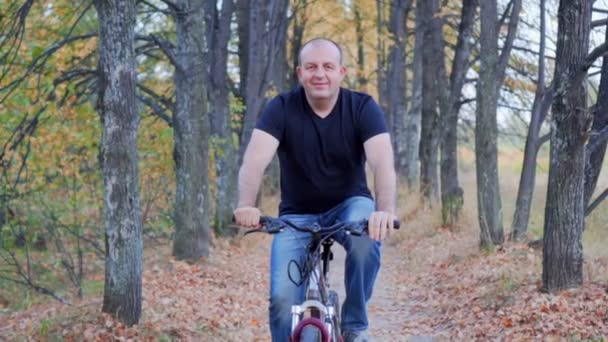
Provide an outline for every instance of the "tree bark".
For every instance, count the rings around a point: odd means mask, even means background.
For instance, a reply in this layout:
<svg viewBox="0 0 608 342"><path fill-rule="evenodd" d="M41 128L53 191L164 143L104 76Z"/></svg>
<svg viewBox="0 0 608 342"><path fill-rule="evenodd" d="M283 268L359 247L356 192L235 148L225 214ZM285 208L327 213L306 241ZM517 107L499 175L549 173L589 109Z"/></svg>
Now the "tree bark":
<svg viewBox="0 0 608 342"><path fill-rule="evenodd" d="M210 132L207 102L207 69L205 52L208 48L205 31L204 0L180 0L176 2L179 9L176 22L177 43L175 75L176 107L173 120L174 128L174 158L176 171L175 230L173 249L173 255L178 259L194 260L209 254L210 239L209 224L208 171L208 139Z"/></svg>
<svg viewBox="0 0 608 342"><path fill-rule="evenodd" d="M441 183L442 217L443 225L452 225L457 222L464 203L464 190L459 186L458 172L457 133L461 94L469 64L469 59L473 44L472 35L476 10L478 4L478 0L464 0L462 4L461 19L459 26L457 42L449 82L449 95L443 97L443 101L448 101L442 105L443 112L441 114L444 125L441 144ZM443 46L443 34L440 30L437 34ZM447 79L446 75L441 75L441 79ZM444 68L438 69L438 71L446 69ZM444 57L442 52L442 62Z"/></svg>
<svg viewBox="0 0 608 342"><path fill-rule="evenodd" d="M99 91L97 107L103 124L101 148L101 162L104 186L104 209L106 256L104 295L102 311L113 315L129 326L137 323L141 317L142 297L143 244L142 235L142 221L138 180L138 158L137 143L139 120L136 93L136 63L134 51L134 32L136 20L135 1L120 1L96 0L94 4L98 13L99 33Z"/></svg>
<svg viewBox="0 0 608 342"><path fill-rule="evenodd" d="M296 86L299 83L296 71L296 67L298 64L298 55L303 43L303 34L308 21L308 16L307 12L308 0L299 0L293 8L293 29L291 39L289 39L291 46L291 52L290 56L291 60L287 84L291 88Z"/></svg>
<svg viewBox="0 0 608 342"><path fill-rule="evenodd" d="M365 65L365 46L364 40L365 34L363 24L363 19L362 17L360 0L353 0L352 4L353 6L354 20L356 40L357 52L357 67L356 71L357 79L357 86L358 90L363 91L367 91L368 80L366 76Z"/></svg>
<svg viewBox="0 0 608 342"><path fill-rule="evenodd" d="M442 19L436 15L439 9L438 0L430 0L417 3L418 10L417 14L421 16L423 30L422 67L422 118L420 146L420 190L428 204L432 206L438 197L439 191L438 165L440 134L440 120L438 108L439 86L437 79L438 74L436 68L443 61L433 41L433 30L441 29Z"/></svg>
<svg viewBox="0 0 608 342"><path fill-rule="evenodd" d="M485 0L480 2L481 31L480 36L480 63L479 80L477 86L477 101L475 137L478 214L480 229L480 243L483 248L498 244L502 244L504 240L504 233L502 219L502 208L499 183L497 153L497 107L499 92L503 82L506 68L515 37L521 6L521 0L513 0L507 34L500 55L498 53L498 26L496 22L497 12L496 0Z"/></svg>
<svg viewBox="0 0 608 342"><path fill-rule="evenodd" d="M584 207L588 208L593 194L596 187L603 163L607 146L607 139L601 142L602 136L598 133L608 127L608 57L604 56L603 61L599 89L597 97L597 102L594 109L592 131L596 133L590 135L589 140L585 150L585 172L584 187L585 191L584 202ZM605 32L606 37L604 40L608 42L608 25Z"/></svg>
<svg viewBox="0 0 608 342"><path fill-rule="evenodd" d="M405 178L407 177L408 124L409 118L407 108L406 48L408 39L407 30L407 19L411 6L411 0L400 0L394 1L389 24L389 33L393 41L390 49L388 70L386 73L386 82L384 87L386 94L386 109L390 130L393 137L393 142L396 158L396 169L399 175Z"/></svg>
<svg viewBox="0 0 608 342"><path fill-rule="evenodd" d="M554 82L555 90L552 114L549 180L545 213L545 220L543 244L543 289L550 292L581 286L583 278L583 248L581 240L584 223L584 184L585 146L591 118L586 106L586 90L584 84L584 77L580 77L580 70L588 51L592 0L561 0L558 12L558 33Z"/></svg>
<svg viewBox="0 0 608 342"><path fill-rule="evenodd" d="M271 1L268 5L264 0L254 0L246 2L249 10L247 24L248 29L247 56L247 66L246 83L240 85L244 88L246 111L240 136L239 161L241 160L256 122L258 115L261 111L266 101L266 94L269 87L277 52L281 47L277 45L279 33L278 27L282 21L287 20L286 11L286 0Z"/></svg>
<svg viewBox="0 0 608 342"><path fill-rule="evenodd" d="M537 154L541 145L539 134L541 126L548 112L552 98L553 91L545 86L545 39L546 35L545 28L546 24L545 15L545 0L540 0L540 40L538 66L538 74L537 87L531 113L531 118L526 139L523 164L518 190L511 234L511 239L516 241L524 238L528 229L529 218L532 200L535 184Z"/></svg>
<svg viewBox="0 0 608 342"><path fill-rule="evenodd" d="M205 13L210 54L209 83L207 90L209 98L212 149L210 150L215 160L216 190L215 194L214 229L217 235L224 236L236 233L227 229L232 217L232 212L237 203L237 192L236 181L238 169L237 148L231 125L230 99L230 91L227 60L228 56L228 43L230 39L231 31L230 25L235 6L234 0L223 0L220 14L218 12L215 0L207 0Z"/></svg>
<svg viewBox="0 0 608 342"><path fill-rule="evenodd" d="M407 118L406 131L407 148L403 156L396 155L396 168L403 170L397 172L406 174L406 178L409 189L413 189L419 184L420 178L420 156L421 130L423 79L423 50L424 28L423 16L419 12L419 6L416 4L414 56L412 68L413 70L411 105Z"/></svg>

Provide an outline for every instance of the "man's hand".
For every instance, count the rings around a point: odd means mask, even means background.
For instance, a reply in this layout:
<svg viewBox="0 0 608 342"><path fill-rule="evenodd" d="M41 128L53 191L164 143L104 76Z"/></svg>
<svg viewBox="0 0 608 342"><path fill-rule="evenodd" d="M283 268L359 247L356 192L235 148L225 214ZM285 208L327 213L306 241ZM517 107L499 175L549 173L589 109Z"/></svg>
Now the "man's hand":
<svg viewBox="0 0 608 342"><path fill-rule="evenodd" d="M381 241L388 237L390 233L393 228L393 223L397 218L392 213L380 211L376 211L371 214L368 220L368 233L371 239Z"/></svg>
<svg viewBox="0 0 608 342"><path fill-rule="evenodd" d="M252 207L240 207L235 209L233 213L235 218L236 224L245 227L252 227L259 228L260 226L259 222L261 216L261 212L258 208Z"/></svg>

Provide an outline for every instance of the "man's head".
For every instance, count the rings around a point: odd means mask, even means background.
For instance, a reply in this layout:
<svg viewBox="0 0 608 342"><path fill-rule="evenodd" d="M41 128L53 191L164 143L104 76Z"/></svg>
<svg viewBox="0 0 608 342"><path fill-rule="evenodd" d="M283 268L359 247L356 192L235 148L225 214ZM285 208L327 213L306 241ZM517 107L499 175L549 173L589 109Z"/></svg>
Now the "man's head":
<svg viewBox="0 0 608 342"><path fill-rule="evenodd" d="M309 99L314 101L317 100L328 100L337 97L341 83L346 73L346 69L343 65L343 58L342 51L339 45L331 40L323 38L315 38L305 43L298 54L299 64L296 71L300 82L303 86Z"/></svg>

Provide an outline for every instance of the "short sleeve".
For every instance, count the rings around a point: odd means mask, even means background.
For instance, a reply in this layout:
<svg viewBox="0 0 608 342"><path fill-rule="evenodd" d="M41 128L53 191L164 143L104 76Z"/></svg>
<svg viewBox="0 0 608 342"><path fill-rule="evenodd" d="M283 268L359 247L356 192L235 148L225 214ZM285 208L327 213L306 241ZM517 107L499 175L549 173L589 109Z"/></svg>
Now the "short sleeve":
<svg viewBox="0 0 608 342"><path fill-rule="evenodd" d="M275 137L279 142L282 140L284 128L284 109L283 102L280 96L277 96L270 101L264 108L262 112L257 121L255 128L263 131Z"/></svg>
<svg viewBox="0 0 608 342"><path fill-rule="evenodd" d="M385 115L377 103L370 97L366 97L363 101L359 115L358 130L362 142L366 141L370 138L382 133L387 133L388 131L385 119Z"/></svg>

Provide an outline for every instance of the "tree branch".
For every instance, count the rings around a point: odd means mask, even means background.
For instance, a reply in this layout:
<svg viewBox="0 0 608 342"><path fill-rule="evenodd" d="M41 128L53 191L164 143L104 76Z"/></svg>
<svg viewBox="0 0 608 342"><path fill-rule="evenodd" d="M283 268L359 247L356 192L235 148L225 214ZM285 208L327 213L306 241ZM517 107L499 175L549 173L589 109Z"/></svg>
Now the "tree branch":
<svg viewBox="0 0 608 342"><path fill-rule="evenodd" d="M152 112L164 121L170 126L168 127L173 127L172 120L172 118L168 115L167 114L165 110L155 102L151 98L140 95L137 95L137 97L140 101L151 109L152 109Z"/></svg>
<svg viewBox="0 0 608 342"><path fill-rule="evenodd" d="M608 24L608 18L604 18L606 19L601 19L592 21L591 23L591 27L593 28L601 26L604 26Z"/></svg>
<svg viewBox="0 0 608 342"><path fill-rule="evenodd" d="M608 188L607 188L594 200L592 202L586 209L585 212L585 216L588 216L594 209L598 207L600 203L608 197Z"/></svg>

